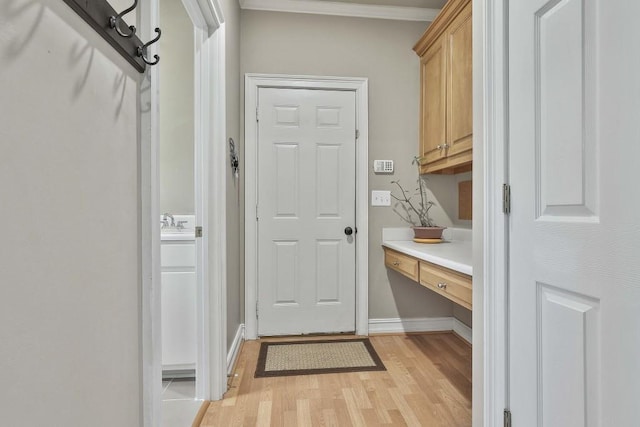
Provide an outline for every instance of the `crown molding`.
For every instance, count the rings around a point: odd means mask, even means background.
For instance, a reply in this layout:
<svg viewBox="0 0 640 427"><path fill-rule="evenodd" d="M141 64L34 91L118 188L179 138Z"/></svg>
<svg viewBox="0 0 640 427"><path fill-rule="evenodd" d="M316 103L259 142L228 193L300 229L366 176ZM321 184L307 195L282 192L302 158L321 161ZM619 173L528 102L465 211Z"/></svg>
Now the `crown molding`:
<svg viewBox="0 0 640 427"><path fill-rule="evenodd" d="M432 22L436 17L441 9L435 9L412 7L358 4L332 1L316 0L239 0L241 9L252 10L283 12L315 14L367 18L413 21L421 21Z"/></svg>

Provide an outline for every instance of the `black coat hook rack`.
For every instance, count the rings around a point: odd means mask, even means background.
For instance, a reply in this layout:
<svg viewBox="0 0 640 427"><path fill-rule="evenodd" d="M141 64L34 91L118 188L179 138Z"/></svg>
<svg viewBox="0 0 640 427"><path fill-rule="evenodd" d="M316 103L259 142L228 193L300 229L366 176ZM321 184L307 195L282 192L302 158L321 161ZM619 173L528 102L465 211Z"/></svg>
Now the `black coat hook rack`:
<svg viewBox="0 0 640 427"><path fill-rule="evenodd" d="M110 28L117 30L116 31L121 37L128 38L132 37L136 31L136 26L129 26L130 31L128 34L123 32L120 28L123 16L129 13L134 10L137 6L138 0L135 0L131 6L120 13L114 16L113 15L109 17L109 24Z"/></svg>
<svg viewBox="0 0 640 427"><path fill-rule="evenodd" d="M159 55L154 55L155 61L148 61L147 49L150 45L158 41L161 33L160 29L156 28L157 37L147 43L143 43L136 35L136 26L128 26L122 17L137 8L138 0L133 0L134 4L118 14L106 0L63 0L67 4L140 73L144 72L147 65L156 65L159 61Z"/></svg>
<svg viewBox="0 0 640 427"><path fill-rule="evenodd" d="M154 39L137 48L137 56L142 58L144 62L148 65L156 65L160 59L158 55L154 55L155 61L150 61L146 58L148 58L147 50L149 46L155 43L160 39L161 35L161 30L158 28L156 28L155 31L157 35Z"/></svg>

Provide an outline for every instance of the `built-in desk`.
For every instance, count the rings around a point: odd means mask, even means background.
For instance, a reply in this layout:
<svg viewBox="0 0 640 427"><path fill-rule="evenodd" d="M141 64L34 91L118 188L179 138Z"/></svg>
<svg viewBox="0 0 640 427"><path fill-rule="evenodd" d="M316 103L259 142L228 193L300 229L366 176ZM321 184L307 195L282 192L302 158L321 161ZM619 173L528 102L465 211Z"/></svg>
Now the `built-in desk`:
<svg viewBox="0 0 640 427"><path fill-rule="evenodd" d="M424 244L416 243L411 240L411 230L405 231L401 229L384 229L383 234L383 246L385 253L385 265L439 294L468 309L472 310L472 244L470 238L471 231L456 229L445 230L445 241L437 244Z"/></svg>

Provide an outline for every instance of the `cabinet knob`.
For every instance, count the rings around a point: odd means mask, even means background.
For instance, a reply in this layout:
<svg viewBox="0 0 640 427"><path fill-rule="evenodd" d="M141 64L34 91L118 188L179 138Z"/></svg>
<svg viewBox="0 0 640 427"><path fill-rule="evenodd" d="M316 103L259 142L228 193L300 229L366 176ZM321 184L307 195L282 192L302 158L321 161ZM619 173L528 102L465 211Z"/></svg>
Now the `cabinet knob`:
<svg viewBox="0 0 640 427"><path fill-rule="evenodd" d="M392 264L395 266L399 266L400 264L400 262L398 261L394 261Z"/></svg>
<svg viewBox="0 0 640 427"><path fill-rule="evenodd" d="M437 287L440 289L444 289L442 290L446 289L447 285L446 283L442 282L441 282L437 284Z"/></svg>
<svg viewBox="0 0 640 427"><path fill-rule="evenodd" d="M443 148L443 146L442 145L438 145L435 147L439 150L442 150Z"/></svg>

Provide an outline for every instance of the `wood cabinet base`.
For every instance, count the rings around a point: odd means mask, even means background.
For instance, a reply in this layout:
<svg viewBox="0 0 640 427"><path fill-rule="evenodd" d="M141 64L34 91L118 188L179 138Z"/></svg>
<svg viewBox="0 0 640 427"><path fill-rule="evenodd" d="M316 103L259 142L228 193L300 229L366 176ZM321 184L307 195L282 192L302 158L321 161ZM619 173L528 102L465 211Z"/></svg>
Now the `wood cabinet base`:
<svg viewBox="0 0 640 427"><path fill-rule="evenodd" d="M437 265L424 261L420 261L420 273L419 271L420 284L449 299L470 310L472 309L472 288L471 277Z"/></svg>
<svg viewBox="0 0 640 427"><path fill-rule="evenodd" d="M444 174L456 174L471 171L472 169L472 160L473 154L471 150L454 156L446 157L434 162L422 165L420 171L423 175L425 173Z"/></svg>
<svg viewBox="0 0 640 427"><path fill-rule="evenodd" d="M417 259L407 255L384 247L386 267L395 270L414 281L431 290L472 311L472 279L469 275L463 274L429 262Z"/></svg>
<svg viewBox="0 0 640 427"><path fill-rule="evenodd" d="M385 248L385 265L390 268L397 271L414 281L419 281L419 264L418 260L402 253Z"/></svg>

